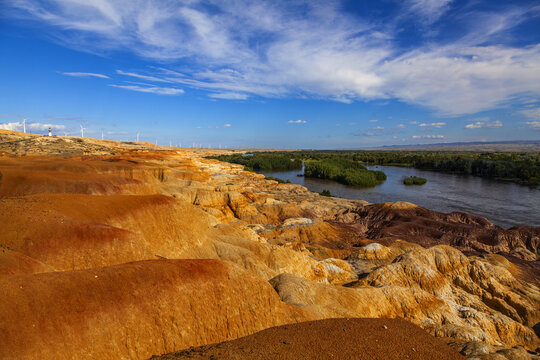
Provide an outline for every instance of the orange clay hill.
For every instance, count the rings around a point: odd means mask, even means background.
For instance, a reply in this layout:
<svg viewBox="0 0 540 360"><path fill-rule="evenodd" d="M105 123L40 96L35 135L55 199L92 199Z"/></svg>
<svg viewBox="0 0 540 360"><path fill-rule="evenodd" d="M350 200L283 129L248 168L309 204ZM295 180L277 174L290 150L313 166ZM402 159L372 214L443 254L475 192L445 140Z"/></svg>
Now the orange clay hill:
<svg viewBox="0 0 540 360"><path fill-rule="evenodd" d="M146 359L151 357L207 359L536 359L539 347L540 297L537 262L540 228L499 229L485 219L469 214L441 214L407 203L369 204L363 201L323 197L302 187L265 180L264 176L244 171L242 167L203 158L214 151L157 147L148 143L107 141L70 137L51 137L0 131L0 359Z"/></svg>

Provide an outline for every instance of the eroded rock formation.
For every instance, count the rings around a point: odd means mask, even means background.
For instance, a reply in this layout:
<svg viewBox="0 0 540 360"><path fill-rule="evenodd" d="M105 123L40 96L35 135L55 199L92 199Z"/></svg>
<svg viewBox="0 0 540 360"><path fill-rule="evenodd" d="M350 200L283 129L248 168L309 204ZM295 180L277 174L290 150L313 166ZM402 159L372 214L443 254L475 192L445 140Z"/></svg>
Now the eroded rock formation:
<svg viewBox="0 0 540 360"><path fill-rule="evenodd" d="M540 344L534 329L538 329L540 300L537 260L540 228L500 229L485 219L467 214L441 214L403 202L371 205L361 201L322 197L302 187L265 180L263 176L243 171L242 167L201 158L204 153L153 149L144 144L62 139L17 135L10 141L3 132L0 141L0 151L10 152L0 157L0 305L0 356L8 358L140 358L241 337L272 326L309 320L342 317L389 317L409 320L471 358L513 359L523 355L530 358ZM25 152L39 156L12 156Z"/></svg>

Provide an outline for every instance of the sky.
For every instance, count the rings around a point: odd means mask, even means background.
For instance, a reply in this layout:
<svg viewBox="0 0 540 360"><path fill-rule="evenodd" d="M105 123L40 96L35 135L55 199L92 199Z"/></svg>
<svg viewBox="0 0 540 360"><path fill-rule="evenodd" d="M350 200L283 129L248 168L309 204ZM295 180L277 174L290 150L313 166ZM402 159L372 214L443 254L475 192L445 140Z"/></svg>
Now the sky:
<svg viewBox="0 0 540 360"><path fill-rule="evenodd" d="M0 4L0 129L23 131L23 118L28 132L45 134L50 126L54 135L80 136L84 127L84 136L117 140L139 140L179 146L321 149L349 149L374 146L479 141L540 140L540 5L539 1L457 0L256 1L138 0L3 0Z"/></svg>

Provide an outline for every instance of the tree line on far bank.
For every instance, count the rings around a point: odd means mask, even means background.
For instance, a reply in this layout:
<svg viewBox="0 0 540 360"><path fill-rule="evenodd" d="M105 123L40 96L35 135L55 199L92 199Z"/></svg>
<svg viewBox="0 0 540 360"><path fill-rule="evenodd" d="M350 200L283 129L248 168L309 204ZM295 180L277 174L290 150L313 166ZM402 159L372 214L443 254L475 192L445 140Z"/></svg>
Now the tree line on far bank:
<svg viewBox="0 0 540 360"><path fill-rule="evenodd" d="M293 156L292 153L262 152L256 152L252 154L240 154L226 155L212 156L208 157L221 161L244 165L245 169L249 171L283 171L301 169L302 167L302 160Z"/></svg>
<svg viewBox="0 0 540 360"><path fill-rule="evenodd" d="M540 153L490 153L468 152L419 152L384 151L376 152L356 152L352 157L355 160L371 164L403 166L413 167L419 169L458 174L468 175L505 180L530 185L540 185Z"/></svg>
<svg viewBox="0 0 540 360"><path fill-rule="evenodd" d="M370 171L356 166L346 165L346 161L362 166L362 164L412 167L425 170L475 176L505 180L528 185L540 185L540 153L522 152L517 153L475 152L422 151L335 151L303 151L281 152L256 152L249 156L243 156L239 154L212 157L219 160L241 164L256 171L277 171L301 169L303 160L306 165L306 176L335 180L347 184L372 184L376 182L381 182L381 176L373 178L369 173L363 173L359 170ZM336 168L341 169L338 176Z"/></svg>

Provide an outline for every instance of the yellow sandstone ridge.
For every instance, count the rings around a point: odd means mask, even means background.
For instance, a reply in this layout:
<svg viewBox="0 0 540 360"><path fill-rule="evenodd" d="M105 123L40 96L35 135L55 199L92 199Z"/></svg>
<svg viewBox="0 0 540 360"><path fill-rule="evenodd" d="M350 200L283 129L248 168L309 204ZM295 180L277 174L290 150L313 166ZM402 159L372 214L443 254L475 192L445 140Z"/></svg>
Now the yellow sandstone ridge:
<svg viewBox="0 0 540 360"><path fill-rule="evenodd" d="M385 207L387 207L393 209L410 209L417 208L417 205L414 204L409 202L401 201L398 201L394 202L390 202L384 203Z"/></svg>

